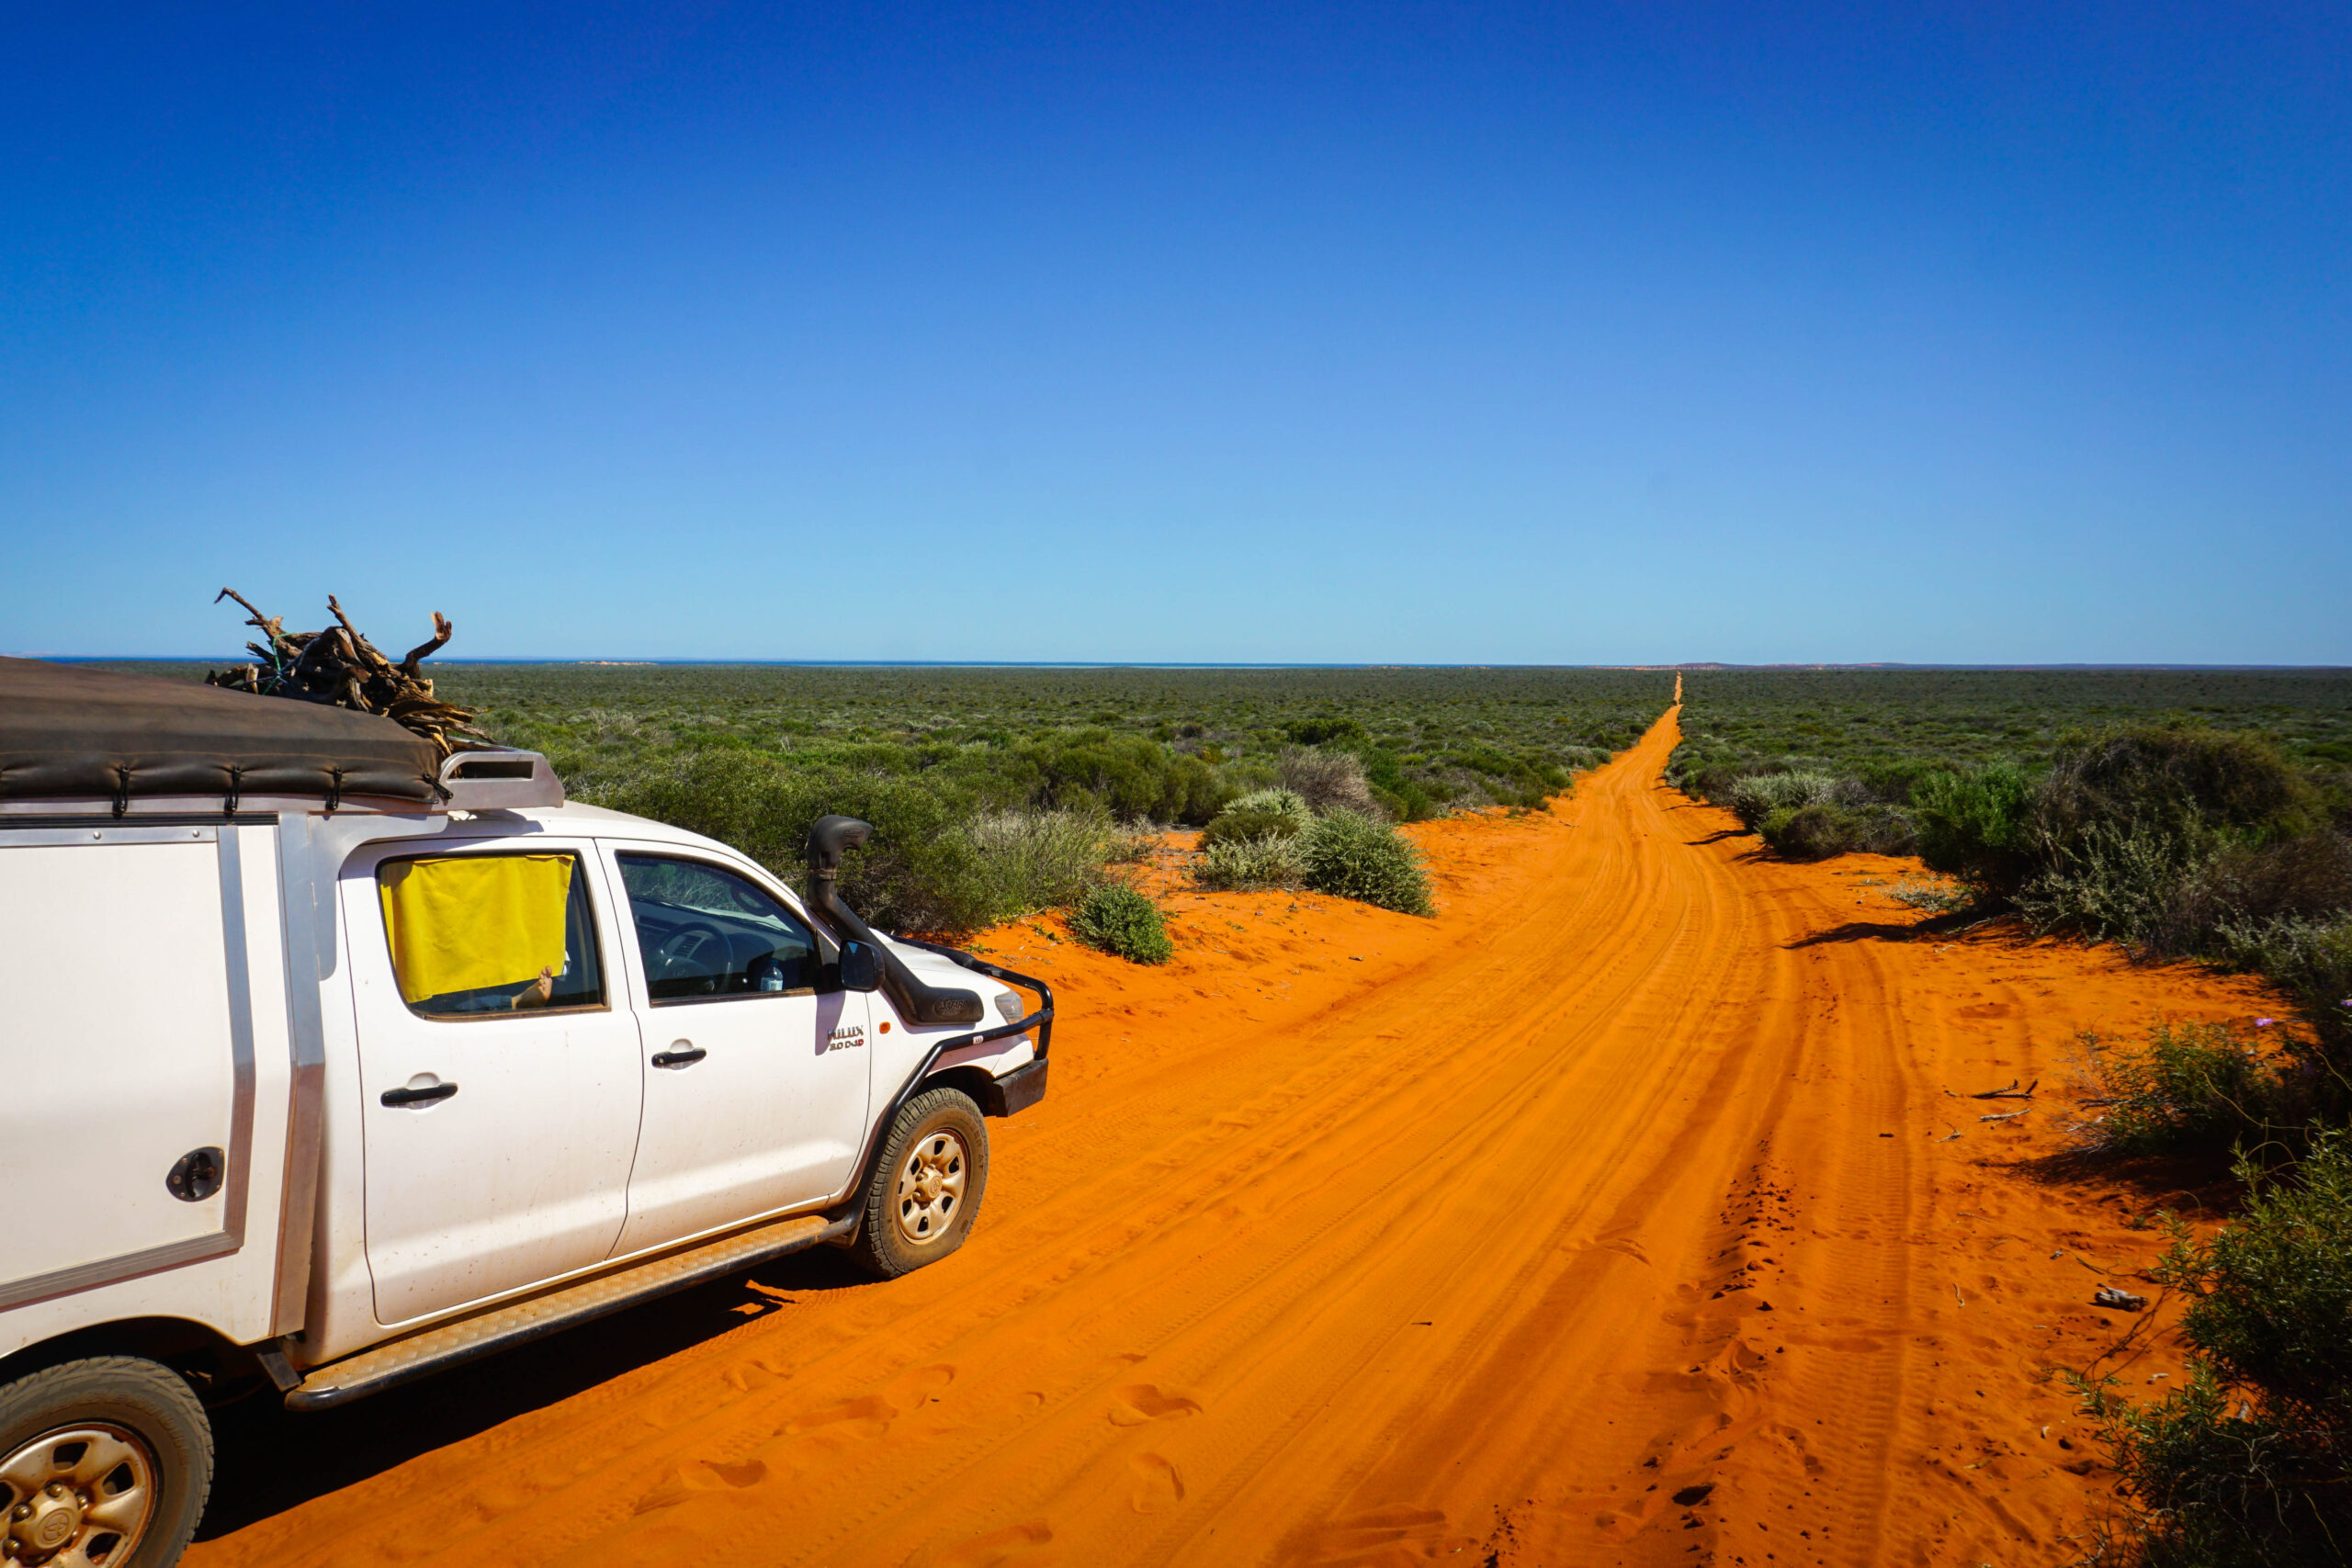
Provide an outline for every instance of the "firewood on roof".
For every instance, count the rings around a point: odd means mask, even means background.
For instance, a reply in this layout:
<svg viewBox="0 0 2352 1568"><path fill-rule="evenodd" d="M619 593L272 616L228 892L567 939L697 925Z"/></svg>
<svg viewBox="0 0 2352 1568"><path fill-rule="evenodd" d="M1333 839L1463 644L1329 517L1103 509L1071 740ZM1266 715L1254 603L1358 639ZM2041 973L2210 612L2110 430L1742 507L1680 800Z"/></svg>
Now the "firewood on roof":
<svg viewBox="0 0 2352 1568"><path fill-rule="evenodd" d="M224 588L215 600L231 599L248 611L248 621L266 639L246 644L257 662L209 672L208 682L226 688L345 707L387 716L436 745L442 756L487 744L487 736L471 723L478 712L436 698L433 681L421 673L421 661L447 645L455 627L441 613L433 612L434 635L395 664L361 634L332 594L326 604L336 624L314 632L286 632L282 617L267 616L232 589Z"/></svg>

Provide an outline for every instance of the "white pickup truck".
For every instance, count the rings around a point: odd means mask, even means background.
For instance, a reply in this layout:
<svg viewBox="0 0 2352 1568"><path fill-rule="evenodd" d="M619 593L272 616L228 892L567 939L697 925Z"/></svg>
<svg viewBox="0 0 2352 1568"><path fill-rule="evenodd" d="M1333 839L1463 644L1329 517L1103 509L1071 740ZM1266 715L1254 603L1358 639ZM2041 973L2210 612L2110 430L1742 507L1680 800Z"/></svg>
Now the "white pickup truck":
<svg viewBox="0 0 2352 1568"><path fill-rule="evenodd" d="M208 1405L272 1388L295 1410L324 1408L797 1249L831 1243L889 1278L953 1252L971 1227L988 1179L987 1117L1025 1110L1045 1093L1053 1001L1046 986L959 953L872 932L834 891L839 860L868 829L843 817L815 825L806 899L733 849L660 823L565 802L546 760L524 751L438 752L390 720L343 709L34 661L0 659L0 1553L7 1568L165 1568L199 1522L211 1479Z"/></svg>

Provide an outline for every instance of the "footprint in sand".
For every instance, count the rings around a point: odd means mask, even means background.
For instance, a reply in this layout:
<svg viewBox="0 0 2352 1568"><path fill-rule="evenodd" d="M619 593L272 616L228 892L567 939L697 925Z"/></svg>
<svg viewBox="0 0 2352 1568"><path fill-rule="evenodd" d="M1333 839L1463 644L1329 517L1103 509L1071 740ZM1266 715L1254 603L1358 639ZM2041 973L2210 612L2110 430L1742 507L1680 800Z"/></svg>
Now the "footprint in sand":
<svg viewBox="0 0 2352 1568"><path fill-rule="evenodd" d="M1473 1544L1469 1538L1447 1533L1447 1517L1442 1510L1399 1506L1372 1509L1330 1520L1315 1530L1300 1561L1316 1563L1401 1563L1456 1555Z"/></svg>
<svg viewBox="0 0 2352 1568"><path fill-rule="evenodd" d="M1200 1414L1202 1406L1190 1398L1166 1392L1153 1384L1139 1383L1126 1386L1117 1391L1116 1399L1109 1414L1111 1424L1123 1427L1139 1426L1154 1420Z"/></svg>
<svg viewBox="0 0 2352 1568"><path fill-rule="evenodd" d="M881 1436L899 1412L893 1404L877 1396L867 1396L847 1401L795 1417L779 1428L777 1436L789 1437L824 1427L845 1427L861 1436Z"/></svg>
<svg viewBox="0 0 2352 1568"><path fill-rule="evenodd" d="M997 1568L1035 1560L1049 1548L1054 1534L1043 1520L1027 1521L984 1534L949 1549L929 1560L937 1568Z"/></svg>
<svg viewBox="0 0 2352 1568"><path fill-rule="evenodd" d="M763 1462L754 1459L737 1463L707 1461L689 1467L682 1472L681 1479L687 1487L696 1490L741 1489L754 1485L767 1478L767 1468Z"/></svg>
<svg viewBox="0 0 2352 1568"><path fill-rule="evenodd" d="M757 1485L768 1477L767 1466L757 1459L739 1462L700 1461L678 1469L666 1482L639 1499L633 1511L639 1515L687 1502L694 1494L739 1490Z"/></svg>
<svg viewBox="0 0 2352 1568"><path fill-rule="evenodd" d="M1139 1514L1154 1514L1181 1504L1186 1495L1180 1471L1170 1461L1156 1453L1144 1453L1129 1461L1134 1479L1130 1493L1131 1507Z"/></svg>

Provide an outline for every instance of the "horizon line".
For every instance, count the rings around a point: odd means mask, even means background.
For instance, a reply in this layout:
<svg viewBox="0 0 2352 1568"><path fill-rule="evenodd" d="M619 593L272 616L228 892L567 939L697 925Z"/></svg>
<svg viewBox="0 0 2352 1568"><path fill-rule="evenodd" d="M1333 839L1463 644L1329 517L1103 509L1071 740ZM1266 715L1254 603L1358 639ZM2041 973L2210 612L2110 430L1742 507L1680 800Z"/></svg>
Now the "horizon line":
<svg viewBox="0 0 2352 1568"><path fill-rule="evenodd" d="M1178 670L1544 670L1654 672L1774 671L2073 671L2101 672L2164 671L2352 673L2352 665L2234 662L2097 661L1993 662L1868 660L1788 660L1748 663L1724 661L1552 663L1500 661L1331 660L1263 661L1226 660L933 660L502 656L435 660L436 667L454 670L472 666L520 666L599 668L718 667L828 669ZM23 653L0 655L62 664L96 663L208 664L231 668L253 661L211 655Z"/></svg>

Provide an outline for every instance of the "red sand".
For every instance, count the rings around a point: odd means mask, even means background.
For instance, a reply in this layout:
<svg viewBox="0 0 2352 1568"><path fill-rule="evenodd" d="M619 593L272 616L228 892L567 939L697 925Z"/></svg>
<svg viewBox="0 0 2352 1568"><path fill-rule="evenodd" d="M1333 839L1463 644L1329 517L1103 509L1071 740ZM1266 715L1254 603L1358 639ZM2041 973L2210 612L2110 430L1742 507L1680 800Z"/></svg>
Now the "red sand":
<svg viewBox="0 0 2352 1568"><path fill-rule="evenodd" d="M2131 1321L2089 1305L2093 1288L2147 1263L2159 1237L2122 1223L2152 1201L2111 1184L2038 1180L2024 1162L2062 1146L2067 1053L2083 1027L2134 1033L2156 1016L2222 1020L2267 1010L2256 987L1987 927L1951 941L1893 941L1921 919L1866 884L1917 868L1869 856L1790 866L1657 781L1677 733L1675 714L1548 813L1459 818L1418 829L1441 889L1433 922L1308 896L1171 894L1180 956L1160 969L1132 967L1020 922L985 939L1004 961L1050 976L1063 1001L1052 1094L1038 1110L1001 1124L980 1227L955 1258L891 1285L854 1284L830 1261L791 1260L705 1301L657 1305L553 1346L519 1371L462 1372L329 1418L266 1417L232 1445L225 1533L192 1552L191 1563L1123 1564L2057 1563L2102 1487L2053 1367L2088 1364ZM1955 1098L2016 1079L2043 1083L2028 1117L1980 1122L2014 1105ZM2163 1341L2130 1375L2182 1371ZM233 1492L274 1477L264 1517Z"/></svg>

